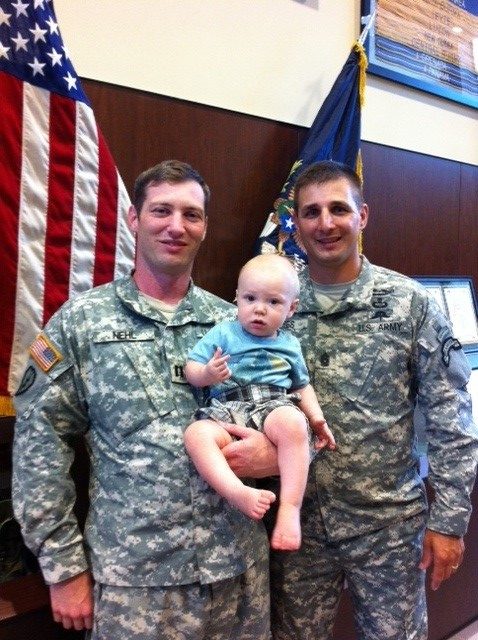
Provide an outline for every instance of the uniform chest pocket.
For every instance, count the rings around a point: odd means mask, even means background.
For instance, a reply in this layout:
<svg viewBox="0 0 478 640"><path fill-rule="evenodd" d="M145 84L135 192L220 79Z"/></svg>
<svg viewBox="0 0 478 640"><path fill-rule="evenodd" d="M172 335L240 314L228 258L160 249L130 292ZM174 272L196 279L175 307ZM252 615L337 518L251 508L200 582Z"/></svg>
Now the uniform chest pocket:
<svg viewBox="0 0 478 640"><path fill-rule="evenodd" d="M406 397L410 376L410 346L405 336L378 331L372 334L349 337L343 345L337 337L336 349L332 348L328 358L328 366L321 367L319 358L320 377L333 392L353 402L359 401L364 405L377 408L382 406L387 397Z"/></svg>
<svg viewBox="0 0 478 640"><path fill-rule="evenodd" d="M97 429L103 430L117 441L130 436L172 410L173 404L169 394L165 393L165 386L170 383L164 379L166 370L161 360L161 343L153 329L138 331L100 331L92 337L92 369L90 373L90 415Z"/></svg>
<svg viewBox="0 0 478 640"><path fill-rule="evenodd" d="M367 403L371 401L375 402L377 389L382 383L381 371L385 356L382 335L376 335L373 341L363 340L363 336L357 336L356 340L350 336L344 344L337 338L323 341L323 346L318 348L316 361L314 363L315 377L319 381L319 395L326 402L325 394L332 403L336 397L344 398L353 402L360 400Z"/></svg>

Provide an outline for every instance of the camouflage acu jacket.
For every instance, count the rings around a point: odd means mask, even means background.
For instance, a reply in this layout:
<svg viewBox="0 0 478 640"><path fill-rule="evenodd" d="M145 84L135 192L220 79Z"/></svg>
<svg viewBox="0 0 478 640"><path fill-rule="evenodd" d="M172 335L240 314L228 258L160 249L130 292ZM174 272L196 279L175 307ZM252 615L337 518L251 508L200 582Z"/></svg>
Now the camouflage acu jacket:
<svg viewBox="0 0 478 640"><path fill-rule="evenodd" d="M316 480L317 494L328 536L333 540L357 536L426 510L426 495L418 471L415 430L413 418L415 404L419 405L425 417L430 480L436 495L429 514L428 528L444 533L462 535L466 530L470 512L469 496L475 476L478 447L477 430L472 419L470 398L465 388L470 374L466 357L435 302L418 283L397 273L372 265L364 258L360 276L343 299L327 312L319 307L309 275L303 273L300 307L288 326L300 339L311 377L328 423L337 440L337 451L321 451L310 469Z"/></svg>
<svg viewBox="0 0 478 640"><path fill-rule="evenodd" d="M260 545L266 544L264 528L230 507L200 479L183 448L183 432L198 405L183 375L183 366L191 346L216 322L236 315L233 306L192 285L169 323L139 294L131 277L94 289L68 302L56 313L32 348L32 355L16 398L17 420L14 446L14 475L13 486L16 516L21 523L26 543L38 556L45 579L50 583L68 578L90 566L97 581L115 585L178 585L198 581L209 583L238 575L254 563ZM68 472L72 460L71 437L80 434L85 436L91 461L90 506L83 539L73 514L74 488Z"/></svg>

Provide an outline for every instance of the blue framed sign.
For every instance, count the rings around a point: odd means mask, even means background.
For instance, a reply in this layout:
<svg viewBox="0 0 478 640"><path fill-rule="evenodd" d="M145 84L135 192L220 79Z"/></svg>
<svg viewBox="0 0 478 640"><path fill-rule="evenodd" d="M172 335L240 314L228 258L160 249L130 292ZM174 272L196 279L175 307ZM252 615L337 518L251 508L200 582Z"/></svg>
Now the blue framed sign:
<svg viewBox="0 0 478 640"><path fill-rule="evenodd" d="M374 16L374 21L370 28L365 43L369 64L369 72L478 109L478 0L362 0L362 23L366 22L369 16Z"/></svg>

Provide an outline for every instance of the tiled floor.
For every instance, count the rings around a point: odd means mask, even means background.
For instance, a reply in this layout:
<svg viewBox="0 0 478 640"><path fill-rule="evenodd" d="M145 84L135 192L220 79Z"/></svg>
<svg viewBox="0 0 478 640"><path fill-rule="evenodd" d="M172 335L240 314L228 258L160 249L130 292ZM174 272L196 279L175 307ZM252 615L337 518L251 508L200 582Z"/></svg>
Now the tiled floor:
<svg viewBox="0 0 478 640"><path fill-rule="evenodd" d="M478 621L476 621L470 625L466 628L454 635L449 638L449 640L478 640Z"/></svg>

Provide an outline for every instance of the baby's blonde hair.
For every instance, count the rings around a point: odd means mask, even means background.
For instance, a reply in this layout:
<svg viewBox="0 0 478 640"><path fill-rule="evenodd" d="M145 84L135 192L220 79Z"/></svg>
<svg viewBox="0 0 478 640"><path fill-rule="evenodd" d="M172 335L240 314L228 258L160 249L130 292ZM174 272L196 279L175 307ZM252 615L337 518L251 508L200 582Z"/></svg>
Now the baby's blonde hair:
<svg viewBox="0 0 478 640"><path fill-rule="evenodd" d="M276 273L279 271L282 276L287 279L291 287L291 294L293 298L297 298L299 296L300 286L298 275L293 263L287 258L278 254L261 254L254 257L244 264L239 274L238 281L240 281L242 274L246 271L253 269L259 269L263 270L268 269L272 270Z"/></svg>

